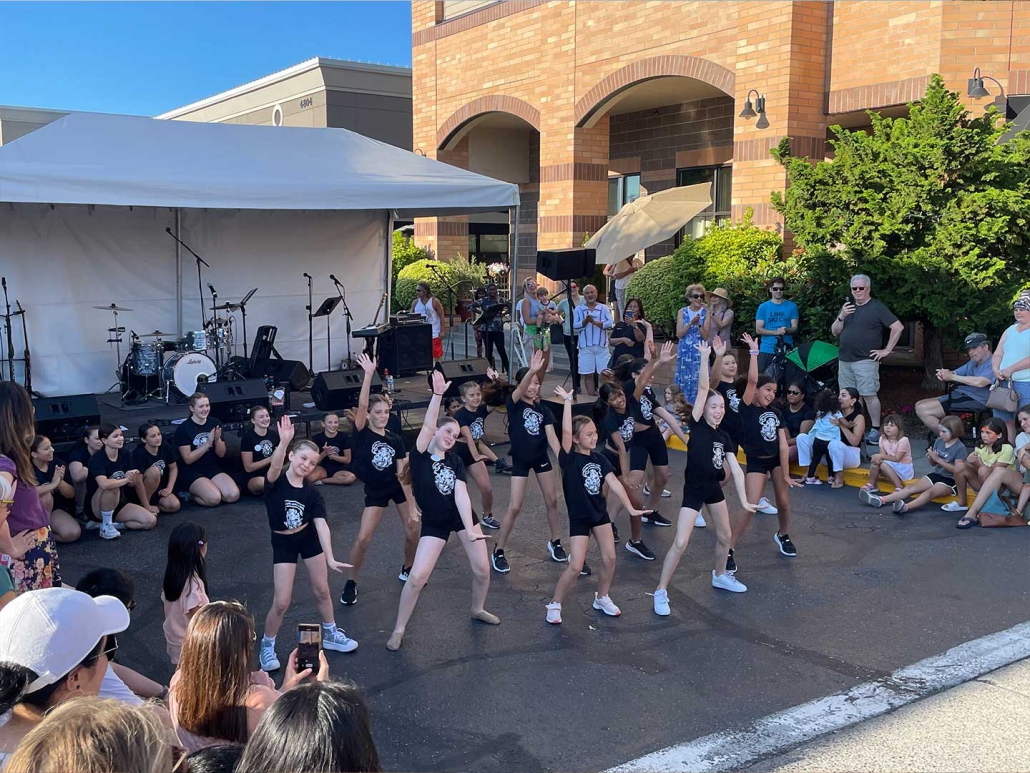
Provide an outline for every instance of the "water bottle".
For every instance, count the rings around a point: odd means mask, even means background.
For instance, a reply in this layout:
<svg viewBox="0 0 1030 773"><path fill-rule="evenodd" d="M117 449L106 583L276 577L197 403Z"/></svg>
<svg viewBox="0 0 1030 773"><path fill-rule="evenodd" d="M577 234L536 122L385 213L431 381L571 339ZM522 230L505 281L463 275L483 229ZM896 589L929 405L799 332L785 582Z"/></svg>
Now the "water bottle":
<svg viewBox="0 0 1030 773"><path fill-rule="evenodd" d="M384 369L384 375L386 386L386 392L392 394L394 390L394 378L390 373L388 369Z"/></svg>

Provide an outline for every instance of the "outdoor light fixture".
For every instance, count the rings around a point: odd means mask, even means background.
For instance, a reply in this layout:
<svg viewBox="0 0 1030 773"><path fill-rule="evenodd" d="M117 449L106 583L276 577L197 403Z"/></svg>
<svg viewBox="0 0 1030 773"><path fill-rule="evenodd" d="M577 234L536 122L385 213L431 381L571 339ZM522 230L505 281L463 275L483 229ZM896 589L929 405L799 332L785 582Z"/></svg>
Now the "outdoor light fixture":
<svg viewBox="0 0 1030 773"><path fill-rule="evenodd" d="M755 118L756 114L759 118L755 125L757 128L762 129L766 128L770 125L766 113L766 98L758 93L757 89L750 89L747 95L744 107L738 117L745 119ZM752 93L756 98L753 104L751 98Z"/></svg>
<svg viewBox="0 0 1030 773"><path fill-rule="evenodd" d="M985 79L993 81L998 86L1002 96L1004 96L1004 89L1001 83L996 79L990 76L982 76L979 66L974 69L973 77L967 80L967 96L974 98L982 98L990 96L984 85Z"/></svg>

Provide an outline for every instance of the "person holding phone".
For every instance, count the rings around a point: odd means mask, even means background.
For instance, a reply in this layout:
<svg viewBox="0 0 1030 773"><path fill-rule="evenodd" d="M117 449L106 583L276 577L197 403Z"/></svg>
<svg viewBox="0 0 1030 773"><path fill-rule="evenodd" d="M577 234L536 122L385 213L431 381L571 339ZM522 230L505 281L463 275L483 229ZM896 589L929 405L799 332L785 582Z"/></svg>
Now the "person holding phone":
<svg viewBox="0 0 1030 773"><path fill-rule="evenodd" d="M628 354L634 359L646 358L648 352L646 346L647 342L653 342L653 334L650 326L644 319L642 302L637 297L626 301L626 307L622 320L614 326L611 333L610 342L613 346L612 361L617 363L623 355Z"/></svg>
<svg viewBox="0 0 1030 773"><path fill-rule="evenodd" d="M434 371L432 386L433 396L427 409L423 426L409 457L409 464L404 473L409 479L415 499L422 512L421 533L413 564L401 594L395 626L386 647L393 652L401 648L407 626L422 590L433 570L452 532L456 532L469 560L473 575L471 618L489 625L500 625L500 618L484 609L489 584L490 564L484 535L472 510L466 483L466 468L460 457L453 450L460 436L459 423L452 417L439 418L442 397L451 385L439 371Z"/></svg>

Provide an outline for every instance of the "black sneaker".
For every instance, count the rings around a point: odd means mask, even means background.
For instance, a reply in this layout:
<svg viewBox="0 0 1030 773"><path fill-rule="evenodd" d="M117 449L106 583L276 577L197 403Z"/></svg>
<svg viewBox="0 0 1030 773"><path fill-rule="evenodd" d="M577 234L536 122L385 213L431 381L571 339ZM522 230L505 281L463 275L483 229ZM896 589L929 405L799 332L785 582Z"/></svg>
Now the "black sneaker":
<svg viewBox="0 0 1030 773"><path fill-rule="evenodd" d="M511 464L507 460L503 458L499 458L495 465L495 471L499 474L510 473L512 468Z"/></svg>
<svg viewBox="0 0 1030 773"><path fill-rule="evenodd" d="M672 526L672 522L668 519L661 515L662 514L656 510L648 515L642 516L642 522L662 527L668 527Z"/></svg>
<svg viewBox="0 0 1030 773"><path fill-rule="evenodd" d="M728 555L726 565L726 572L734 575L737 570L737 566L735 562L734 555L734 550L730 548Z"/></svg>
<svg viewBox="0 0 1030 773"><path fill-rule="evenodd" d="M629 540L626 544L625 549L643 559L649 561L655 560L655 555L645 544L642 539L636 542Z"/></svg>
<svg viewBox="0 0 1030 773"><path fill-rule="evenodd" d="M340 602L344 605L352 605L356 603L357 597L357 586L355 581L351 580L347 580L343 591L340 598Z"/></svg>
<svg viewBox="0 0 1030 773"><path fill-rule="evenodd" d="M588 564L585 561L579 575L579 576L583 577L584 576L591 576L592 572Z"/></svg>
<svg viewBox="0 0 1030 773"><path fill-rule="evenodd" d="M774 540L778 546L781 553L782 554L789 557L796 557L797 553L796 547L794 545L787 534L782 535L777 532L774 536Z"/></svg>
<svg viewBox="0 0 1030 773"><path fill-rule="evenodd" d="M492 567L496 572L504 574L510 572L510 566L505 557L503 549L495 549L491 554L491 563Z"/></svg>
<svg viewBox="0 0 1030 773"><path fill-rule="evenodd" d="M487 528L496 530L500 529L501 525L494 517L491 513L483 516L481 524Z"/></svg>
<svg viewBox="0 0 1030 773"><path fill-rule="evenodd" d="M620 539L616 525L613 522L612 528L614 543L619 544L621 540Z"/></svg>
<svg viewBox="0 0 1030 773"><path fill-rule="evenodd" d="M560 543L560 539L547 542L547 548L550 554L551 559L556 562L568 562L568 557Z"/></svg>

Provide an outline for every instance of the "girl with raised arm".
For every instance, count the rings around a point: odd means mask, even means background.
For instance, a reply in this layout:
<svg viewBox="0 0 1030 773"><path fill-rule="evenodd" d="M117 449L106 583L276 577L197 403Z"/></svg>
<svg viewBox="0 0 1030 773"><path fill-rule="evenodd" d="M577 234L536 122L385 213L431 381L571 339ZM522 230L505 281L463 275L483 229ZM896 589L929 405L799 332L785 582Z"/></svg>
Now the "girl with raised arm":
<svg viewBox="0 0 1030 773"><path fill-rule="evenodd" d="M483 534L473 513L466 483L465 465L454 450L459 437L459 423L452 417L438 418L442 397L450 385L439 371L433 371L433 395L406 472L416 501L422 512L421 533L408 581L402 591L394 630L387 643L387 648L393 652L401 648L406 627L421 592L433 570L452 532L456 532L469 560L473 574L471 618L492 625L500 625L500 619L484 609L489 583L489 560Z"/></svg>
<svg viewBox="0 0 1030 773"><path fill-rule="evenodd" d="M298 556L304 561L311 588L322 622L322 646L326 649L341 652L350 652L358 648L358 643L348 637L335 623L328 581L328 568L340 573L351 565L335 561L324 502L318 490L305 481L319 461L320 450L311 440L298 440L290 449L287 466L287 451L296 431L287 415L279 420L278 431L279 442L266 469L264 496L271 534L273 561L274 600L266 618L260 650L260 664L263 671L275 671L281 667L275 652L275 637L290 606Z"/></svg>
<svg viewBox="0 0 1030 773"><path fill-rule="evenodd" d="M700 361L697 396L689 421L690 441L688 445L683 498L679 514L675 539L664 560L660 581L654 595L654 612L664 617L671 613L667 589L689 540L702 506L707 506L716 533L715 562L711 581L713 587L739 593L748 589L726 570L726 557L730 547L731 531L728 508L723 493L722 485L727 465L743 508L751 514L757 509L746 497L744 474L732 451L733 441L720 425L727 411L723 394L709 388L708 362L711 349L705 342L698 346Z"/></svg>
<svg viewBox="0 0 1030 773"><path fill-rule="evenodd" d="M355 359L365 372L354 420L354 430L352 440L352 469L364 485L365 496L359 531L350 552L349 561L352 567L340 600L344 605L353 605L357 599L357 587L356 578L374 534L385 511L391 501L395 504L405 528L404 556L399 579L406 583L414 559L419 536L418 517L407 491L398 477L407 463L407 451L401 437L387 428L390 417L390 401L384 394L370 395L372 377L376 370L376 362L362 353Z"/></svg>
<svg viewBox="0 0 1030 773"><path fill-rule="evenodd" d="M485 433L485 423L490 411L483 401L483 393L480 384L472 380L460 385L461 405L453 415L459 426L460 436L454 450L464 465L480 492L483 512L482 524L491 529L500 529L500 524L493 516L493 492L487 465L488 457L481 452L479 444ZM498 374L492 368L488 368L487 376L492 381L498 378Z"/></svg>
<svg viewBox="0 0 1030 773"><path fill-rule="evenodd" d="M554 392L564 400L561 449L558 456L562 477L562 488L569 514L571 556L569 564L557 583L551 603L547 604L546 621L552 624L561 624L562 600L583 569L590 536L595 538L601 553L601 567L592 607L609 616L620 616L622 611L611 599L609 594L615 568L615 547L614 536L603 491L604 483L616 495L632 516L642 516L644 512L636 509L615 473L614 467L604 455L596 451L598 432L595 424L589 417L572 417L572 394L557 386Z"/></svg>

